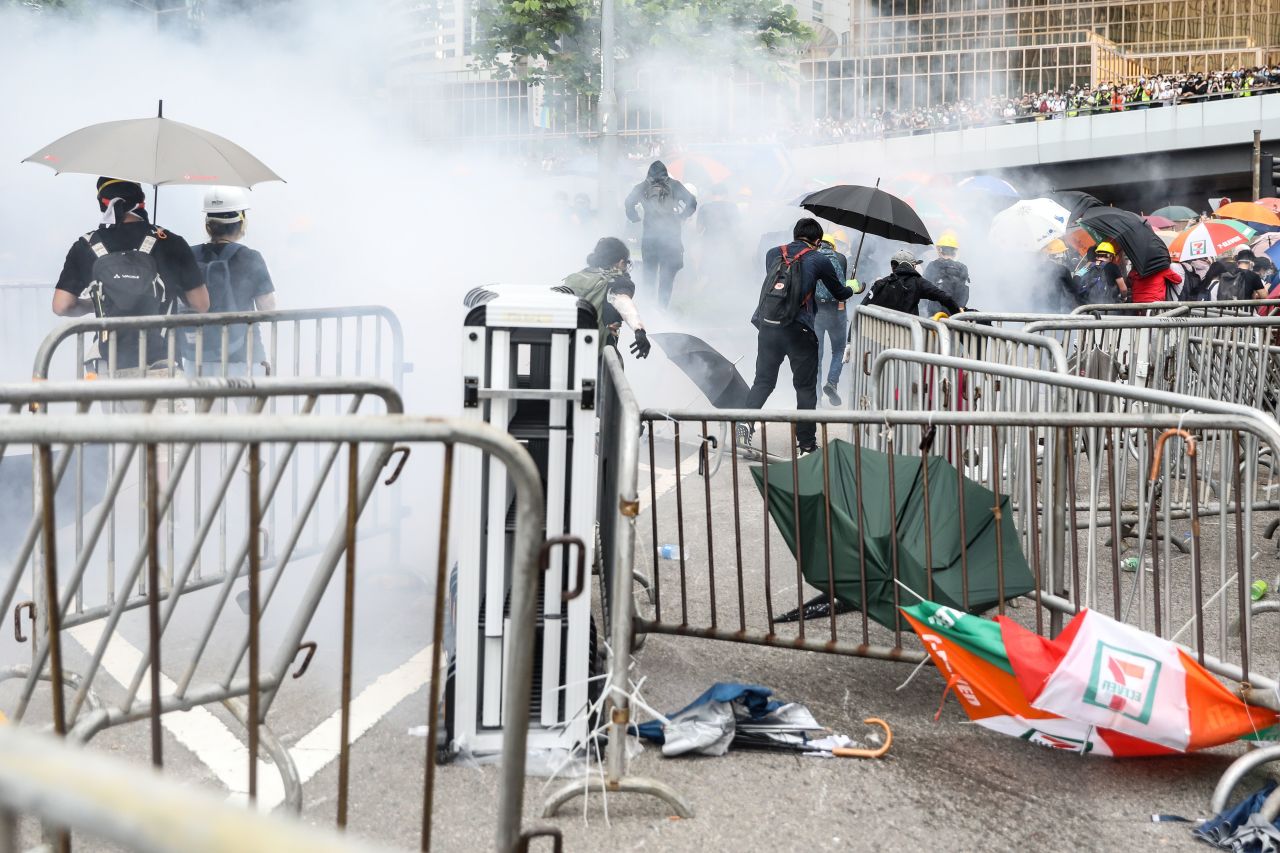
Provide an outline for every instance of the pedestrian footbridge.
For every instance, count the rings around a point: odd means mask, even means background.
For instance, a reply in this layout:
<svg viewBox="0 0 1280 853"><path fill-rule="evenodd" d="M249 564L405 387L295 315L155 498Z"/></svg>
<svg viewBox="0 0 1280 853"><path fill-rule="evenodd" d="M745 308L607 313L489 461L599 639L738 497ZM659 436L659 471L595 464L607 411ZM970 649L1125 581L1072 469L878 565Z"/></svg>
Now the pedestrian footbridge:
<svg viewBox="0 0 1280 853"><path fill-rule="evenodd" d="M1250 188L1253 130L1261 130L1265 149L1280 156L1280 97L1257 96L1094 115L1029 121L1021 123L845 143L794 150L793 162L799 174L828 181L876 167L928 168L933 171L960 175L1004 170L1012 179L1038 180L1049 188L1098 190L1108 201L1142 200L1149 195L1162 202L1189 194L1200 201L1206 193L1246 194Z"/></svg>

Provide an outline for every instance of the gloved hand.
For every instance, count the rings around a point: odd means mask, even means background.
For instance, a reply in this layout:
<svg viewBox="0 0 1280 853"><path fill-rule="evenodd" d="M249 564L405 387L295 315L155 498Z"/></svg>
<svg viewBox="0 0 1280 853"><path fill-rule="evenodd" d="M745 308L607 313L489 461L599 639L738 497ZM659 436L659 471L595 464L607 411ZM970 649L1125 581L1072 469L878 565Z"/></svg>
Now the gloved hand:
<svg viewBox="0 0 1280 853"><path fill-rule="evenodd" d="M641 359L647 358L651 350L651 344L648 339L646 331L643 328L634 330L634 341L630 346L630 350L634 357Z"/></svg>
<svg viewBox="0 0 1280 853"><path fill-rule="evenodd" d="M855 294L863 293L864 285L855 278L854 278L847 281L847 285L852 289Z"/></svg>
<svg viewBox="0 0 1280 853"><path fill-rule="evenodd" d="M852 343L847 344L843 354L842 361L843 364L848 364L851 360L853 356L853 352Z"/></svg>

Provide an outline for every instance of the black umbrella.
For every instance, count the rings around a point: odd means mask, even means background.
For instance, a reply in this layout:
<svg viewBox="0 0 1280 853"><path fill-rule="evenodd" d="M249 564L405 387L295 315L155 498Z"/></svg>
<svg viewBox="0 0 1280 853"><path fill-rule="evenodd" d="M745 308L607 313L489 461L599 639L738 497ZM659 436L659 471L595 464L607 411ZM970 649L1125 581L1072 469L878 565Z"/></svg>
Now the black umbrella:
<svg viewBox="0 0 1280 853"><path fill-rule="evenodd" d="M660 346L669 359L685 373L703 393L714 407L726 409L744 408L750 389L732 362L700 338L682 333L653 333L648 337Z"/></svg>
<svg viewBox="0 0 1280 853"><path fill-rule="evenodd" d="M1139 274L1150 275L1168 269L1172 261L1167 247L1146 222L1137 214L1116 208L1098 207L1088 211L1078 220L1079 224L1097 240L1107 239L1119 243Z"/></svg>
<svg viewBox="0 0 1280 853"><path fill-rule="evenodd" d="M838 185L809 194L802 199L800 206L824 219L863 232L906 243L928 245L934 243L926 227L914 210L904 201L878 188L855 185Z"/></svg>
<svg viewBox="0 0 1280 853"><path fill-rule="evenodd" d="M1068 222L1074 222L1091 209L1104 206L1102 202L1090 194L1080 191L1059 191L1050 193L1048 197L1069 211Z"/></svg>

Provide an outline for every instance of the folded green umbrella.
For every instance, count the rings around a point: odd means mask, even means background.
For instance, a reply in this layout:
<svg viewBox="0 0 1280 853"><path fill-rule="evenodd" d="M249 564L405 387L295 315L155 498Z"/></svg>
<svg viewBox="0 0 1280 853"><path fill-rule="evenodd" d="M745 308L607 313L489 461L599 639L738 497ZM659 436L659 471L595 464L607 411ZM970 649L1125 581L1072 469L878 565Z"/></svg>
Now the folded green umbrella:
<svg viewBox="0 0 1280 853"><path fill-rule="evenodd" d="M827 460L830 495L831 547L835 595L840 602L861 609L885 627L897 627L896 601L911 605L916 599L895 584L895 561L897 580L921 597L956 609L978 614L1034 588L1033 576L1021 548L1008 499L967 478L943 457L937 456L893 455L835 440L825 447L794 462L782 462L768 465L768 504L770 513L793 554L799 548L801 568L806 582L824 593L830 593L823 463ZM763 465L751 469L758 488L764 493ZM928 542L924 507L927 490L929 507ZM889 503L891 477L895 501Z"/></svg>

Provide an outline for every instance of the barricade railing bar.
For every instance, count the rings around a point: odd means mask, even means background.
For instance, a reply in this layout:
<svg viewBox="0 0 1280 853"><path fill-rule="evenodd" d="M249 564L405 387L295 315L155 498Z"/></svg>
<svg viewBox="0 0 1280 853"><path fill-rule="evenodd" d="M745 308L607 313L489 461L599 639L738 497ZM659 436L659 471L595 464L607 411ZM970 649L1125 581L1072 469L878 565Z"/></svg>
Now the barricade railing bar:
<svg viewBox="0 0 1280 853"><path fill-rule="evenodd" d="M24 848L23 818L127 850L160 853L243 853L247 850L269 850L279 853L390 853L390 849L304 825L296 820L265 815L254 809L230 804L225 799L166 779L122 760L74 748L55 739L11 727L0 727L0 850L15 851Z"/></svg>
<svg viewBox="0 0 1280 853"><path fill-rule="evenodd" d="M591 791L648 794L663 800L679 817L693 817L692 808L678 792L659 780L629 774L626 740L632 722L630 703L634 597L636 520L640 512L639 478L640 434L640 408L624 375L622 363L616 349L608 347L603 351L597 407L600 422L598 500L599 548L605 621L609 633L607 701L603 715L610 721L603 776L588 774L553 793L544 804L543 817L550 817L573 798Z"/></svg>
<svg viewBox="0 0 1280 853"><path fill-rule="evenodd" d="M147 370L164 361L159 369L171 376L180 371L194 376L275 375L365 376L388 379L398 390L403 388L403 374L412 368L404 362L403 328L396 314L382 305L199 314L175 314L151 317L81 318L67 323L48 334L37 350L31 375L37 379L50 379L55 358L65 350L65 341L74 340L74 370L67 378L84 378L87 372L112 377L125 370ZM149 332L164 332L163 352L149 352ZM129 347L138 353L134 360L120 358L121 338L129 338Z"/></svg>
<svg viewBox="0 0 1280 853"><path fill-rule="evenodd" d="M55 492L66 493L74 527L74 595L62 619L65 628L104 619L119 620L118 608L126 611L143 606L147 599L145 579L118 589L117 567L136 574L144 555L141 543L132 554L122 530L131 512L136 516L140 544L147 510L157 509L163 526L161 565L166 599L218 586L244 569L250 527L228 505L246 450L220 447L218 455L202 455L202 448L161 447L159 465L179 483L158 509L137 485L145 481L145 462L133 448L62 447L51 472ZM193 401L198 415L212 414L215 401L236 400L257 415L269 400L301 400L301 414L311 415L322 398L342 399L344 412L361 412L366 400L377 400L388 414L403 413L401 397L388 383L374 379L302 378L71 381L0 386L0 406L7 406L10 417L27 410L43 413L62 403L74 404L75 413L86 414L94 404L109 406L124 403L155 413L171 400ZM263 462L270 485L263 506L266 523L257 527L274 531L278 507L290 531L278 553L268 536L262 544L265 562L281 569L321 550L323 540L338 521L340 489L331 476L339 446L319 448L314 459L298 454L295 446L270 447ZM34 620L45 619L37 554L40 519L38 510L23 527L25 533L6 558L13 571L10 586L30 562L32 600L16 605L15 624L24 611ZM374 500L367 514L366 537L394 530L402 521L397 500L388 519L385 502ZM6 508L12 527L27 517L16 504ZM34 686L32 672L9 670L6 675L27 678L26 696ZM178 546L178 531L192 534L185 555ZM133 501L126 500L132 467L137 467ZM78 581L97 576L103 583L99 592ZM9 454L9 473L21 462ZM21 478L5 474L10 488ZM39 477L34 478L33 495L40 491Z"/></svg>
<svg viewBox="0 0 1280 853"><path fill-rule="evenodd" d="M1020 502L990 523L1015 525L1034 578L1032 589L1012 603L997 601L991 609L1050 635L1060 629L1064 618L1087 606L1181 644L1219 676L1254 685L1276 686L1273 674L1279 664L1273 626L1261 630L1249 603L1258 536L1251 502L1238 499L1256 488L1246 457L1280 449L1280 428L1266 417L1240 406L1241 413L1157 412L960 412L879 410L846 412L669 411L644 410L640 417L647 431L651 476L660 459L680 470L681 456L702 452L699 441L716 421L758 422L757 444L749 450L739 447L734 433L732 459L740 465L755 463L765 493L771 478L784 476L792 488L795 525L818 525L832 517L831 486L800 511L794 431L796 423L815 423L824 448L846 435L859 461L864 449L881 449L921 460L950 453L956 489L964 479L985 486L1000 502L1015 477L1025 480ZM674 483L675 501L665 500L651 484L648 532L641 524L640 549L652 553L653 615L635 620L639 631L905 661L922 661L922 652L900 620L885 626L867 618L867 575L852 613L807 618L801 548L781 549L770 508L738 475L705 502L682 497L682 488L712 491L712 482ZM1097 507L1087 521L1078 515L1100 482L1113 507L1142 492L1141 522L1130 529L1111 510ZM748 524L760 530L763 543L734 552L716 546L709 532L717 524L731 524L738 538ZM1174 553L1174 483L1183 483L1191 522L1186 553ZM976 589L972 572L991 568L964 562L965 544L960 541L958 562L965 590ZM887 490L890 505L917 485L896 480L890 465ZM931 438L905 446L893 437L908 425ZM673 540L678 560L661 562L655 546ZM965 511L991 511L989 497L981 506L957 499L963 529ZM834 587L835 557L827 544L828 588ZM1002 577L1010 555L996 550L996 573ZM1132 574L1121 569L1126 550L1140 564ZM868 537L859 514L859 552L866 556ZM1127 495L1119 494L1119 468L1129 469ZM936 529L925 499L921 530ZM860 499L884 503L883 484ZM1214 500L1207 479L1214 479L1225 491ZM778 619L782 608L794 608L786 625ZM938 445L943 428L949 430L950 447ZM830 483L830 462L822 460L824 481ZM891 580L900 579L895 555ZM893 605L903 604L895 585ZM1179 440L1163 448L1168 435ZM1033 608L1016 606L1030 598Z"/></svg>
<svg viewBox="0 0 1280 853"><path fill-rule="evenodd" d="M0 444L32 443L37 449L39 461L45 632L35 638L50 666L31 669L51 682L53 730L83 742L103 729L138 720L150 720L156 764L161 763L159 728L161 714L221 702L242 708L240 697L248 701L250 798L254 798L260 728L302 645L310 621L342 556L346 554L347 591L356 568L355 547L360 514L397 449L417 443L443 444L447 463L456 444L477 448L505 467L514 500L514 535L511 566L510 653L504 663L507 681L503 701L504 740L496 828L497 850L510 851L519 843L538 583L537 569L543 511L540 476L529 454L511 437L484 423L403 416L291 416L156 417L144 415L0 417ZM347 448L346 524L334 528L301 591L277 595L282 573L265 570L259 536L246 537L249 593L247 637L220 617L237 572L228 575L206 615L173 619L178 596L161 597L163 582L159 567L160 517L172 496L181 472L159 473L158 447L181 444L185 456L194 446L236 443L249 452L249 519L258 521L271 486L262 484L263 450L272 445L325 444ZM146 454L146 489L153 497L141 544L148 564L146 644L133 683L113 692L96 680L104 646L119 623L109 623L89 665L74 683L66 679L63 639L70 601L81 578L61 571L53 458L55 446L78 447L91 444L121 445ZM432 666L431 708L438 708L443 628L437 621ZM348 594L343 615L344 668L351 664L354 611ZM430 714L424 761L432 779L438 718ZM273 652L256 629L270 608L277 641ZM161 690L162 662L177 661L173 689ZM444 544L436 569L437 591L445 589L448 568ZM429 848L431 833L430 788L425 797L423 849ZM339 776L338 813L345 816L348 794L345 774ZM344 678L341 702L342 719L350 719L350 681ZM18 584L9 576L0 606L10 608ZM75 701L96 687L99 703L86 709ZM447 475L441 499L442 518L448 519L450 496ZM346 766L350 742L340 742L340 766ZM22 709L13 715L17 723L32 723ZM142 677L150 673L150 690L140 693ZM68 702L68 687L77 695Z"/></svg>
<svg viewBox="0 0 1280 853"><path fill-rule="evenodd" d="M1280 309L1280 299L1245 300L1191 301L1163 301L1144 303L1098 303L1079 306L1071 311L1071 316L1090 315L1100 316L1109 315L1133 315L1155 312L1169 316L1246 316L1255 314L1259 308Z"/></svg>

